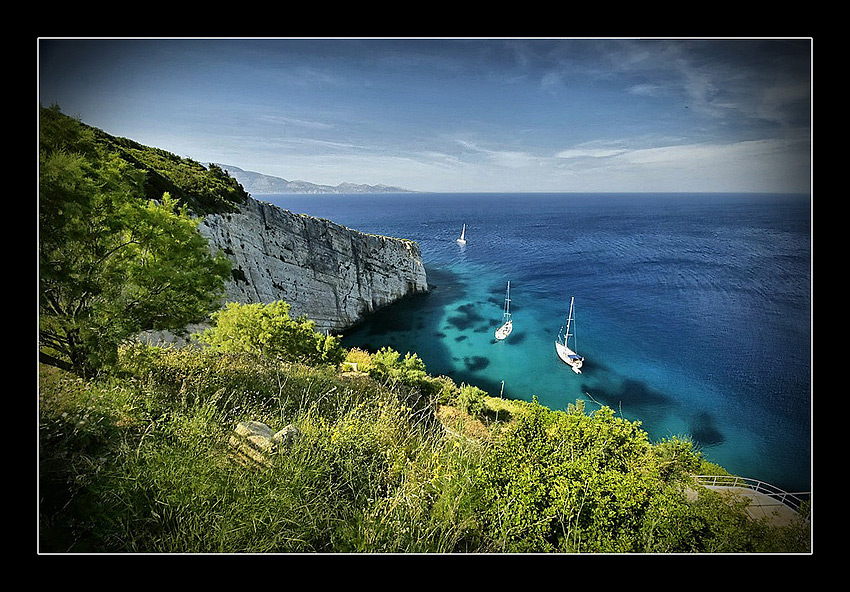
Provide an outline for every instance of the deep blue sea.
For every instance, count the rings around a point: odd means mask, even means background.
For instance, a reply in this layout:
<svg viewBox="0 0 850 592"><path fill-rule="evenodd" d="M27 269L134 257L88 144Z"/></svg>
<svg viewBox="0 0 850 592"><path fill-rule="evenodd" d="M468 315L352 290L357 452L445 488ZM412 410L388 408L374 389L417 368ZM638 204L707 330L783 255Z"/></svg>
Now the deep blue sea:
<svg viewBox="0 0 850 592"><path fill-rule="evenodd" d="M345 335L344 344L376 350L383 346L419 354L431 375L445 374L460 382L476 384L494 396L537 401L558 411L583 398L588 410L603 405L640 424L654 442L674 436L689 436L707 458L737 475L765 481L792 493L811 490L812 357L811 328L811 204L809 196L734 194L535 194L262 195L258 199L366 232L412 239L419 242L432 291L388 307ZM573 296L577 352L586 358L579 376L557 358L553 343L566 317ZM493 332L501 323L507 281L511 282L512 335L500 343ZM456 242L463 224L467 226L465 247Z"/></svg>

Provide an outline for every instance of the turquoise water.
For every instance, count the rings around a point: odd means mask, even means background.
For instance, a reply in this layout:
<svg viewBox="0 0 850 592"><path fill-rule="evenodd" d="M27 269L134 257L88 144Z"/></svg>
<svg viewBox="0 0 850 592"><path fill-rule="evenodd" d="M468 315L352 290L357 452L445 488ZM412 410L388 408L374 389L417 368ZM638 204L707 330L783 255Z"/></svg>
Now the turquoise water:
<svg viewBox="0 0 850 592"><path fill-rule="evenodd" d="M528 400L535 396L545 406L559 410L581 398L593 405L607 405L626 418L640 422L653 441L672 436L690 436L709 459L742 476L763 480L791 492L811 490L811 210L808 196L705 194L393 194L389 195L301 195L259 196L286 209L325 218L358 230L413 239L420 244L432 291L389 307L345 335L344 344L376 350L385 345L419 354L430 372L481 386L492 395ZM567 314L571 297L575 297L576 350L585 357L582 375L575 374L555 356L554 341ZM514 331L505 341L496 342L493 331L501 324L506 283L510 280ZM467 224L467 245L456 243L463 223Z"/></svg>

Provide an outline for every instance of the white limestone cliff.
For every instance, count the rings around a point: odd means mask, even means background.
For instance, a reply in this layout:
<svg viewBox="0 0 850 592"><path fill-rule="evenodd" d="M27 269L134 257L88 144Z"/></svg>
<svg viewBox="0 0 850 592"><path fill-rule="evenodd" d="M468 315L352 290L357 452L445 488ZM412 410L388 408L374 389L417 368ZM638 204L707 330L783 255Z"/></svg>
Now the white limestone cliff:
<svg viewBox="0 0 850 592"><path fill-rule="evenodd" d="M233 277L226 285L226 300L244 303L270 302L282 299L290 304L293 318L305 314L314 321L318 331L339 332L357 323L367 314L408 295L427 291L427 279L418 244L413 241L363 233L326 220L290 212L274 205L249 198L237 213L207 215L200 224L200 232L207 237L213 251L222 250L233 263Z"/></svg>

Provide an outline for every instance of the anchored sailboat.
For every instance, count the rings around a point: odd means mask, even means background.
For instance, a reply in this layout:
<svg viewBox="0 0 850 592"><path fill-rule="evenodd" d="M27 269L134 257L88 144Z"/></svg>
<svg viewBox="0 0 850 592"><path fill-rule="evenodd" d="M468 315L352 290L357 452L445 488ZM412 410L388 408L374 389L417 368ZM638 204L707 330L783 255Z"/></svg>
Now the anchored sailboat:
<svg viewBox="0 0 850 592"><path fill-rule="evenodd" d="M512 320L510 310L510 281L508 281L505 302L505 308L503 314L503 324L495 332L495 336L497 340L503 340L512 332Z"/></svg>
<svg viewBox="0 0 850 592"><path fill-rule="evenodd" d="M460 238L457 239L457 242L462 245L466 245L465 232L465 224L464 224L462 229L462 233L460 237Z"/></svg>
<svg viewBox="0 0 850 592"><path fill-rule="evenodd" d="M584 358L571 349L568 344L570 336L572 339L572 345L575 349L575 337L574 328L572 333L570 332L573 321L574 296L571 300L569 313L565 328L562 326L555 344L557 354L561 360L570 366L575 373L580 374Z"/></svg>

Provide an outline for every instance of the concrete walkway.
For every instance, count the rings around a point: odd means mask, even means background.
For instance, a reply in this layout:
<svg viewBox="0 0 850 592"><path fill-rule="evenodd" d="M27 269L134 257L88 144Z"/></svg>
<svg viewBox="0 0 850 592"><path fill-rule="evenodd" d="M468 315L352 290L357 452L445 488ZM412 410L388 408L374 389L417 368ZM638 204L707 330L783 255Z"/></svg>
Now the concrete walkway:
<svg viewBox="0 0 850 592"><path fill-rule="evenodd" d="M791 508L768 495L743 487L717 486L709 486L705 487L722 493L733 493L750 500L747 509L747 513L754 519L759 519L764 517L768 517L772 523L778 526L785 526L801 518L799 514Z"/></svg>

